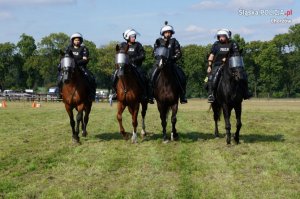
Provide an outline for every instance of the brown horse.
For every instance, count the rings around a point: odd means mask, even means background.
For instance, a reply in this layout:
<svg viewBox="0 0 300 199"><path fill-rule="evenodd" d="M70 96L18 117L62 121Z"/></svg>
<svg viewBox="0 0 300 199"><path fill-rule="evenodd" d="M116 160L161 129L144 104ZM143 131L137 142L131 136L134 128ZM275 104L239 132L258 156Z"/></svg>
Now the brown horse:
<svg viewBox="0 0 300 199"><path fill-rule="evenodd" d="M70 123L72 130L72 138L75 143L80 143L79 134L79 126L81 121L82 127L82 136L85 137L87 136L86 128L89 120L89 116L91 109L93 100L90 98L87 92L89 91L87 82L80 71L79 67L75 67L75 63L72 55L66 54L61 61L61 65L63 76L63 84L61 93L62 97L65 107L70 119ZM76 121L75 123L73 112L74 107L77 111ZM76 128L74 127L76 123Z"/></svg>
<svg viewBox="0 0 300 199"><path fill-rule="evenodd" d="M158 73L157 79L155 83L154 90L154 96L157 102L157 106L160 113L161 123L163 130L163 139L165 143L168 142L166 131L167 121L167 116L170 109L172 110L172 114L171 119L172 125L171 140L178 140L179 136L177 132L176 127L177 117L176 117L178 109L178 103L180 92L180 84L179 86L176 79L177 77L174 71L175 64L170 61L169 51L166 47L162 46L156 49L155 55L157 62L157 66L156 70L158 70L157 75Z"/></svg>
<svg viewBox="0 0 300 199"><path fill-rule="evenodd" d="M117 99L118 103L117 108L118 108L117 117L118 123L119 121L120 133L123 135L124 139L128 139L128 135L125 130L122 124L122 113L127 106L132 118L133 131L132 138L132 143L137 143L137 124L138 126L137 117L138 117L140 102L142 106L142 128L141 135L143 139L146 134L145 127L145 117L147 109L148 103L147 101L142 99L143 89L139 84L136 76L134 72L134 68L128 62L128 57L127 52L129 47L127 44L122 46L118 45L116 47L116 69L118 69L118 80L116 85Z"/></svg>

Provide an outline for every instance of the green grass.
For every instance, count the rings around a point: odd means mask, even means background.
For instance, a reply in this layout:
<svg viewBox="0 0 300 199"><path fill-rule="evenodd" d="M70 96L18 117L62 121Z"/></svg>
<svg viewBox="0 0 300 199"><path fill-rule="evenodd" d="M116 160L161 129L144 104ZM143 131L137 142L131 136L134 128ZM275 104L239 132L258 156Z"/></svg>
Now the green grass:
<svg viewBox="0 0 300 199"><path fill-rule="evenodd" d="M133 144L128 141L124 141L118 132L119 128L116 118L116 104L111 108L108 104L94 103L90 118L88 129L89 134L87 138L81 138L82 145L74 145L71 140L71 130L67 114L62 103L42 103L42 108L32 109L30 103L25 102L8 102L8 108L0 110L0 198L181 198L300 198L300 101L276 100L253 100L244 102L242 119L243 125L241 132L241 145L226 146L224 135L224 119L220 121L221 139L214 139L213 133L214 125L212 118L212 112L207 113L208 105L205 100L190 100L188 104L179 106L178 120L177 127L180 137L180 141L163 144L162 140L160 120L156 105L150 105L147 113L146 122L147 130L149 134L146 141ZM131 118L127 110L124 116L124 125L127 132L132 132ZM234 130L235 124L233 113L232 126ZM172 126L168 121L168 134Z"/></svg>

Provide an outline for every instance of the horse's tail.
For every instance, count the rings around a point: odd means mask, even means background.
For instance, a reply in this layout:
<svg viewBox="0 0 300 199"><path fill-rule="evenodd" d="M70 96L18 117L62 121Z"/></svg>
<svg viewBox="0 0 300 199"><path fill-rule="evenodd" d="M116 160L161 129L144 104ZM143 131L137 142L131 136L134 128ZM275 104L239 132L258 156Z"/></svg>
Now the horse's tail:
<svg viewBox="0 0 300 199"><path fill-rule="evenodd" d="M211 102L207 112L209 113L210 112L212 108L212 105Z"/></svg>

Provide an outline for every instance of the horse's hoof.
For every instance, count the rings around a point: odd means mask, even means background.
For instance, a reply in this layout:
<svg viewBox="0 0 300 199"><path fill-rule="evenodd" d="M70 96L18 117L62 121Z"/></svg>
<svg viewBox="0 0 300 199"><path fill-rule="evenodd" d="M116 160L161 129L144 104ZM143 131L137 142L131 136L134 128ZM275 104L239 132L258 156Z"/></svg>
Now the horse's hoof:
<svg viewBox="0 0 300 199"><path fill-rule="evenodd" d="M178 141L179 140L179 136L178 133L171 133L171 141Z"/></svg>
<svg viewBox="0 0 300 199"><path fill-rule="evenodd" d="M169 143L169 140L167 139L162 142L165 144Z"/></svg>
<svg viewBox="0 0 300 199"><path fill-rule="evenodd" d="M87 133L88 135L87 131L83 131L82 134L83 137L87 137Z"/></svg>
<svg viewBox="0 0 300 199"><path fill-rule="evenodd" d="M73 136L72 140L73 144L80 145L81 143L79 137L78 138L74 138Z"/></svg>
<svg viewBox="0 0 300 199"><path fill-rule="evenodd" d="M143 128L141 131L141 136L143 139L146 135L147 134L145 130Z"/></svg>
<svg viewBox="0 0 300 199"><path fill-rule="evenodd" d="M240 144L239 139L239 138L234 137L235 144L238 144L236 145Z"/></svg>
<svg viewBox="0 0 300 199"><path fill-rule="evenodd" d="M125 132L121 132L122 135L124 140L128 140L129 138L129 134Z"/></svg>
<svg viewBox="0 0 300 199"><path fill-rule="evenodd" d="M137 137L136 133L133 133L132 138L131 136L131 140L132 144L136 144L137 142Z"/></svg>

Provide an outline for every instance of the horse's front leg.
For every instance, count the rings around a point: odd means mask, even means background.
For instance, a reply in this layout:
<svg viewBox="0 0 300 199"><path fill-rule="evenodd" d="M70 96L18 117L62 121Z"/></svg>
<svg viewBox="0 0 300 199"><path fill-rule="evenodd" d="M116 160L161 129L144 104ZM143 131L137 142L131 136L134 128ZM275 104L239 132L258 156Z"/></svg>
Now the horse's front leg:
<svg viewBox="0 0 300 199"><path fill-rule="evenodd" d="M79 112L79 109L76 117L76 121L75 134L76 140L77 138L79 143L79 133L80 123L82 122L83 118L83 110L80 110Z"/></svg>
<svg viewBox="0 0 300 199"><path fill-rule="evenodd" d="M75 126L75 122L73 112L73 108L69 107L71 106L67 104L65 104L65 108L69 116L70 121L70 125L72 129L72 138L73 142L74 142L78 143L79 141L79 137L77 136L76 138Z"/></svg>
<svg viewBox="0 0 300 199"><path fill-rule="evenodd" d="M86 130L89 119L89 115L91 110L92 103L88 104L86 104L85 107L85 112L84 117L82 123L82 136L85 137L87 136L87 130Z"/></svg>
<svg viewBox="0 0 300 199"><path fill-rule="evenodd" d="M163 139L164 143L167 143L168 141L167 135L166 132L167 119L166 121L167 113L167 109L161 102L157 102L157 104L160 114L161 123L163 131L162 134L163 132Z"/></svg>
<svg viewBox="0 0 300 199"><path fill-rule="evenodd" d="M145 128L146 130L145 122L145 118L148 105L148 104L146 101L141 103L142 107L141 116L142 114L142 126L141 135L142 139L144 139L146 135L146 131Z"/></svg>
<svg viewBox="0 0 300 199"><path fill-rule="evenodd" d="M176 142L179 138L179 136L177 132L176 127L177 117L176 117L178 109L178 103L177 103L171 107L172 111L171 122L172 122L172 126L171 139L173 141L175 140Z"/></svg>
<svg viewBox="0 0 300 199"><path fill-rule="evenodd" d="M124 105L120 102L118 102L118 106L117 119L119 123L120 133L122 134L123 138L127 140L128 138L128 137L127 133L126 133L122 123L122 114L126 106Z"/></svg>
<svg viewBox="0 0 300 199"><path fill-rule="evenodd" d="M242 108L242 103L240 103L235 107L236 121L237 119L236 126L236 131L234 137L235 142L238 144L239 144L239 136L240 130L242 126L241 118Z"/></svg>
<svg viewBox="0 0 300 199"><path fill-rule="evenodd" d="M214 133L216 138L220 138L219 137L218 122L220 118L221 111L221 107L218 104L214 103L212 104L213 114L215 125L215 129Z"/></svg>
<svg viewBox="0 0 300 199"><path fill-rule="evenodd" d="M224 104L223 107L223 113L225 122L226 136L226 141L228 145L231 144L231 130L230 117L232 108L229 108L228 105Z"/></svg>
<svg viewBox="0 0 300 199"><path fill-rule="evenodd" d="M133 132L132 136L131 140L132 138L132 143L137 143L137 129L138 123L137 119L139 110L139 103L134 104L136 105L130 106L128 108L132 116L132 120Z"/></svg>

